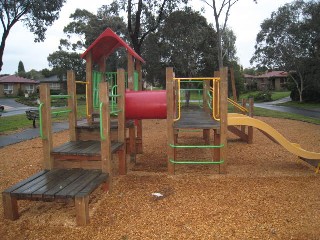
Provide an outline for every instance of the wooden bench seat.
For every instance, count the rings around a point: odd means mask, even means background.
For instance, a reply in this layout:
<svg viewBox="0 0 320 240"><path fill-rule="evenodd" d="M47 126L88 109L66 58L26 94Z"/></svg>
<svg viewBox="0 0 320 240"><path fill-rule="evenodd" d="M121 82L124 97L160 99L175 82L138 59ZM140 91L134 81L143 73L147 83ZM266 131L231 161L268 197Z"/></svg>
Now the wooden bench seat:
<svg viewBox="0 0 320 240"><path fill-rule="evenodd" d="M89 195L101 184L108 181L108 174L104 173L100 170L68 169L56 169L52 170L44 170L26 179L7 189L2 192L4 212L5 219L15 220L19 218L17 200L28 199L26 200L45 201L51 201L67 199L74 199L76 211L76 219L77 225L85 225L89 223L89 211L88 207L89 199Z"/></svg>

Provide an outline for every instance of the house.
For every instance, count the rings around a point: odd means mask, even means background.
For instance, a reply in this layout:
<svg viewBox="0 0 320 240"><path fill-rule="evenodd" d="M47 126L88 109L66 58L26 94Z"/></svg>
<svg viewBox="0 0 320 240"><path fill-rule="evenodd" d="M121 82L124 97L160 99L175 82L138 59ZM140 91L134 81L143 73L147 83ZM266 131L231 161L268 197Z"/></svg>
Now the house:
<svg viewBox="0 0 320 240"><path fill-rule="evenodd" d="M266 90L273 90L278 91L287 89L288 77L288 73L284 71L266 71L265 73L256 76L252 75L245 74L244 76L246 89L251 90L250 86L254 86L256 89L261 91Z"/></svg>
<svg viewBox="0 0 320 240"><path fill-rule="evenodd" d="M47 78L44 78L39 80L40 83L48 83L50 88L50 90L59 91L64 91L66 88L66 76L63 76L62 82L60 79L58 75L54 75Z"/></svg>
<svg viewBox="0 0 320 240"><path fill-rule="evenodd" d="M13 75L7 75L9 76L4 76L0 77L0 97L11 96L17 96L20 94L31 94L35 92L38 84L38 81L33 80Z"/></svg>

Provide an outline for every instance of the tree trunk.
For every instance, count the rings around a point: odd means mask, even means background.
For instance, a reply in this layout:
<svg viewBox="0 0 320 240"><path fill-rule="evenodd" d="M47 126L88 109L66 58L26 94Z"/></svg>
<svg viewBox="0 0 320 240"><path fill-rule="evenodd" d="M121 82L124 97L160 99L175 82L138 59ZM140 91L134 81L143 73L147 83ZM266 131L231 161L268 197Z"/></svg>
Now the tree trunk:
<svg viewBox="0 0 320 240"><path fill-rule="evenodd" d="M3 55L5 47L5 43L7 38L9 34L9 30L11 29L6 29L8 30L4 30L1 41L0 48L0 72L2 71L3 63Z"/></svg>

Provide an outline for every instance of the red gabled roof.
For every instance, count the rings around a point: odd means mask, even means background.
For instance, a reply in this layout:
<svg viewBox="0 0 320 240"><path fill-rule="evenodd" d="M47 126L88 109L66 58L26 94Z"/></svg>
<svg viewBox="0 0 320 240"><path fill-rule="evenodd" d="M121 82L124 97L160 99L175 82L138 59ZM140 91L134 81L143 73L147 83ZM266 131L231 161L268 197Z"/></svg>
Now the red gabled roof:
<svg viewBox="0 0 320 240"><path fill-rule="evenodd" d="M288 75L288 73L283 71L270 71L272 72L267 72L258 76L255 77L258 78L264 78L279 77L287 77Z"/></svg>
<svg viewBox="0 0 320 240"><path fill-rule="evenodd" d="M130 46L115 33L109 28L107 28L88 48L81 56L84 60L86 56L91 50L93 62L97 62L103 56L107 57L108 56L113 53L116 49L120 47L124 47L133 57L143 63L145 63L145 62Z"/></svg>
<svg viewBox="0 0 320 240"><path fill-rule="evenodd" d="M6 76L0 77L0 83L26 83L35 84L39 83L37 81L25 78L13 75L8 75L10 76Z"/></svg>

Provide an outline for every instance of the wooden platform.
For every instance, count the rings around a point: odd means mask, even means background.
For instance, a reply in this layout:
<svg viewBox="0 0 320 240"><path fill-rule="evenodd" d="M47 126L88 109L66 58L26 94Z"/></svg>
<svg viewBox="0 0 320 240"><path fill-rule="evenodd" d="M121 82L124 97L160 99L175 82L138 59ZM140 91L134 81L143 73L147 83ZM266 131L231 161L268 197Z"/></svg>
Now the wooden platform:
<svg viewBox="0 0 320 240"><path fill-rule="evenodd" d="M212 118L211 116L202 109L198 107L191 107L189 108L182 108L181 111L181 115L180 120L176 121L174 124L174 128L177 129L184 129L188 128L199 129L219 129L220 127L220 123Z"/></svg>
<svg viewBox="0 0 320 240"><path fill-rule="evenodd" d="M74 199L76 208L77 222L78 225L84 225L89 222L88 203L88 197L97 187L108 180L108 174L104 173L100 170L69 169L56 169L52 170L44 170L18 183L2 192L4 212L5 218L14 220L19 218L17 200L26 199L39 201L54 201L60 199Z"/></svg>
<svg viewBox="0 0 320 240"><path fill-rule="evenodd" d="M79 124L78 124L76 128L81 129L96 129L100 127L100 125L99 120L98 122L94 122L94 123L90 125L86 122ZM118 129L118 121L115 119L111 119L110 124L110 128L111 130L116 129ZM134 127L134 121L132 120L128 120L130 121L126 121L126 126L124 127L129 128Z"/></svg>
<svg viewBox="0 0 320 240"><path fill-rule="evenodd" d="M99 141L89 140L91 141L74 141L68 142L57 147L52 150L51 154L54 156L64 156L67 158L71 156L74 156L79 158L83 157L100 160L101 154L100 156L101 148L101 142ZM111 153L115 153L123 144L123 143L116 142L112 142L111 145Z"/></svg>

